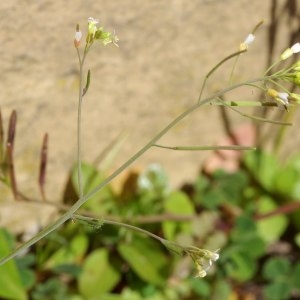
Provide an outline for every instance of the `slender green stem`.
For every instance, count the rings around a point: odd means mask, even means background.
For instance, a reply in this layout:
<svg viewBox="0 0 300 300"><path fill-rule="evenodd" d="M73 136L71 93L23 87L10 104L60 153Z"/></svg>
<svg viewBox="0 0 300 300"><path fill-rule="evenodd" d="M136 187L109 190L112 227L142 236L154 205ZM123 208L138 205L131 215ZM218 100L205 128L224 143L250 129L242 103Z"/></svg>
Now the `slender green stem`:
<svg viewBox="0 0 300 300"><path fill-rule="evenodd" d="M221 101L205 104L207 105L222 106L241 107L278 107L278 104L274 101L268 101L264 102L260 101L256 101L238 100L233 100L235 101L229 100L221 100Z"/></svg>
<svg viewBox="0 0 300 300"><path fill-rule="evenodd" d="M279 60L275 62L265 71L264 75L267 76L267 75L272 68L273 68L281 62L281 60Z"/></svg>
<svg viewBox="0 0 300 300"><path fill-rule="evenodd" d="M148 231L136 226L125 223L120 222L112 220L101 219L99 220L95 218L88 217L76 214L74 214L74 217L77 221L77 219L83 221L93 224L108 224L115 225L121 227L127 228L134 231L142 233L151 237L161 242L166 241L166 240Z"/></svg>
<svg viewBox="0 0 300 300"><path fill-rule="evenodd" d="M241 146L237 145L225 146L167 146L156 144L152 145L155 147L167 149L172 150L191 151L196 151L215 150L253 150L257 149L255 147Z"/></svg>
<svg viewBox="0 0 300 300"><path fill-rule="evenodd" d="M77 173L78 181L79 197L82 198L83 196L83 188L82 169L82 111L83 89L83 67L86 55L86 53L84 53L82 60L80 54L78 47L77 51L79 62L79 88L78 103L77 130Z"/></svg>
<svg viewBox="0 0 300 300"><path fill-rule="evenodd" d="M276 154L279 152L281 145L282 147L283 140L287 130L288 129L284 127L280 127L277 132L274 142L273 149L274 149L274 153ZM296 111L295 107L291 108L293 109L288 110L288 111L285 116L285 118L286 120L293 119L294 116Z"/></svg>
<svg viewBox="0 0 300 300"><path fill-rule="evenodd" d="M175 252L176 254L181 255L184 250L185 247L175 242L167 240L156 235L151 232L148 231L136 226L116 221L103 219L98 220L98 219L87 217L81 215L73 214L76 219L76 220L80 220L91 224L92 225L98 226L104 224L108 224L129 229L133 231L138 232L153 238L157 240L162 243L165 247L171 251ZM196 248L194 249L198 250L200 249Z"/></svg>
<svg viewBox="0 0 300 300"><path fill-rule="evenodd" d="M230 55L226 57L213 67L206 75L201 88L197 103L199 104L201 100L202 96L206 83L206 82L213 73L223 64L227 61L234 57L238 56L242 53L246 52L247 50L246 48L245 50L241 50Z"/></svg>
<svg viewBox="0 0 300 300"><path fill-rule="evenodd" d="M233 82L233 78L234 72L238 62L240 55L237 55L235 60L234 61L232 69L230 75L229 80L229 84L230 86Z"/></svg>
<svg viewBox="0 0 300 300"><path fill-rule="evenodd" d="M287 122L272 120L260 117L254 116L249 115L241 112L237 109L229 105L220 98L219 97L219 102L225 106L239 114L244 117L249 118L255 121L270 123L278 125L290 126L293 124L289 122ZM276 106L279 106L276 104L275 102Z"/></svg>
<svg viewBox="0 0 300 300"><path fill-rule="evenodd" d="M275 86L279 87L281 90L282 91L287 92L288 94L289 90L282 85L276 81L274 80L270 80L270 83L271 81L274 85Z"/></svg>

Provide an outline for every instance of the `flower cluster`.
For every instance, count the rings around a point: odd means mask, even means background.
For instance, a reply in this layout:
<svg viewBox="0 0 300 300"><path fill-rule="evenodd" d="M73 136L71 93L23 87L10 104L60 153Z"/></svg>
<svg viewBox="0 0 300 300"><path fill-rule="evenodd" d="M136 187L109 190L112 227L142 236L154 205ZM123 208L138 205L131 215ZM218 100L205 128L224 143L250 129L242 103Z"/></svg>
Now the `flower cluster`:
<svg viewBox="0 0 300 300"><path fill-rule="evenodd" d="M219 259L219 257L218 250L214 252L209 251L209 250L197 248L197 247L190 246L185 248L184 247L184 252L190 256L193 260L196 265L197 270L198 274L197 273L196 277L204 278L207 274L207 271L211 268L212 264Z"/></svg>
<svg viewBox="0 0 300 300"><path fill-rule="evenodd" d="M99 22L98 20L91 17L89 17L88 20L88 30L86 39L86 43L85 50L89 49L95 40L102 42L105 46L112 43L113 44L118 47L118 43L119 39L118 38L115 34L115 32L111 33L111 32L104 31L103 27L98 27ZM74 44L76 48L79 48L81 41L82 37L82 33L79 29L79 25L77 25L75 34L74 39Z"/></svg>
<svg viewBox="0 0 300 300"><path fill-rule="evenodd" d="M290 104L290 102L300 104L300 95L295 93L282 92L278 92L277 90L269 88L268 90L267 88L266 94L276 101L277 102L282 105L287 109L287 108Z"/></svg>
<svg viewBox="0 0 300 300"><path fill-rule="evenodd" d="M266 93L267 93L268 97L269 96L273 99L280 104L282 104L287 110L287 108L289 104L289 94L286 92L278 92L277 90L269 88Z"/></svg>

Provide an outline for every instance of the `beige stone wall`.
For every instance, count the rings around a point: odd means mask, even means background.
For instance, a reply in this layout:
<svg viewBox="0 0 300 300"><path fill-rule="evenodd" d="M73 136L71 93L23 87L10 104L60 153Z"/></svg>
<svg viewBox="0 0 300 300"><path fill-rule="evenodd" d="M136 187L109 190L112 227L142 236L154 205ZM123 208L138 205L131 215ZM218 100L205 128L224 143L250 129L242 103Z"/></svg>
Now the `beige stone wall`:
<svg viewBox="0 0 300 300"><path fill-rule="evenodd" d="M260 75L266 65L270 16L271 1L251 0L113 0L74 0L48 1L11 0L0 2L0 105L6 123L12 109L16 109L18 114L18 124L15 156L19 183L23 190L37 197L36 181L41 140L45 131L49 133L49 158L47 184L49 200L59 200L67 178L67 174L75 160L76 152L77 59L73 44L74 27L77 22L85 29L87 17L92 16L99 19L107 30L115 29L120 39L120 48L94 46L85 65L92 71L91 88L84 101L83 121L84 139L84 159L91 162L121 133L129 135L110 168L114 169L134 153L163 126L187 107L196 101L203 77L210 68L225 56L233 52L257 22L264 18L265 22L259 31L255 42L248 53L242 57L234 79L240 81ZM170 145L213 145L223 133L218 110L212 106L197 112L181 123L163 139L162 143ZM207 153L175 152L153 149L137 162L136 166L143 167L152 162L158 162L166 169L174 186L193 179ZM214 92L226 85L232 64L227 64L208 83L207 92ZM289 42L288 32L296 24L288 24L286 14L280 23L275 52L279 53ZM235 96L248 98L252 95L252 89L245 89ZM277 12L289 1L276 1L279 5ZM235 116L237 124L245 121Z"/></svg>

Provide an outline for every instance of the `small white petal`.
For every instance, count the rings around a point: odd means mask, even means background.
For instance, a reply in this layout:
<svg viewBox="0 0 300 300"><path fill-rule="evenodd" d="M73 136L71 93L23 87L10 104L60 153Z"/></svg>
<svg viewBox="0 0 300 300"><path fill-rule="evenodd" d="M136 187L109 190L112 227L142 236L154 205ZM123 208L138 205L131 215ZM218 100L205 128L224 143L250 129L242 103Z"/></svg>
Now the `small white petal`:
<svg viewBox="0 0 300 300"><path fill-rule="evenodd" d="M284 92L279 92L277 96L286 104L288 104L288 100L289 94Z"/></svg>
<svg viewBox="0 0 300 300"><path fill-rule="evenodd" d="M246 38L244 41L245 46L246 45L250 45L255 39L255 37L251 32Z"/></svg>
<svg viewBox="0 0 300 300"><path fill-rule="evenodd" d="M291 47L292 52L295 54L295 53L299 53L300 51L300 43L299 42L295 44Z"/></svg>
<svg viewBox="0 0 300 300"><path fill-rule="evenodd" d="M75 34L74 38L77 42L81 42L80 41L82 37L82 35L81 31L76 31Z"/></svg>
<svg viewBox="0 0 300 300"><path fill-rule="evenodd" d="M220 255L219 254L215 252L215 254L214 252L211 258L212 261L217 261L218 260Z"/></svg>
<svg viewBox="0 0 300 300"><path fill-rule="evenodd" d="M88 19L88 23L98 24L100 22L98 20L93 18L94 17L89 17Z"/></svg>

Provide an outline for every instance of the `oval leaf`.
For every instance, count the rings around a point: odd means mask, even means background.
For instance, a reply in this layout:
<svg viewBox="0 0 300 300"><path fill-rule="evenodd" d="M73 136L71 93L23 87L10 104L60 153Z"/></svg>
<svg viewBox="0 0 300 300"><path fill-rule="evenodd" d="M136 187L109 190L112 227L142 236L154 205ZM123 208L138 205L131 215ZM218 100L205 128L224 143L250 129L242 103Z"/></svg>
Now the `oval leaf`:
<svg viewBox="0 0 300 300"><path fill-rule="evenodd" d="M115 269L109 262L108 257L108 251L105 249L101 249L93 252L87 257L83 266L83 270L79 277L79 289L83 296L87 299L99 299L99 295L111 291L115 285L120 281L120 275Z"/></svg>

